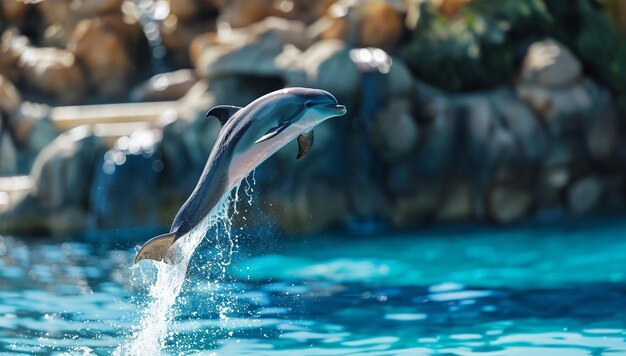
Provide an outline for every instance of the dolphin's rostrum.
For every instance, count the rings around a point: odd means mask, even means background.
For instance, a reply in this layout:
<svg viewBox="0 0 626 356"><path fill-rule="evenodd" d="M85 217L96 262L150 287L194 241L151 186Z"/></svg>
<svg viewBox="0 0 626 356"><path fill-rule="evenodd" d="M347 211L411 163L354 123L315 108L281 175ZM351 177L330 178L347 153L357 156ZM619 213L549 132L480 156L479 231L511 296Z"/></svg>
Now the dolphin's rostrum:
<svg viewBox="0 0 626 356"><path fill-rule="evenodd" d="M313 127L330 118L345 115L346 109L329 93L320 89L298 88L288 88L273 92L259 98L243 108L231 106L217 106L208 111L207 116L214 116L221 122L222 128L209 157L202 174L193 192L177 213L169 233L155 237L145 243L136 256L135 263L143 259L149 259L171 263L175 262L171 255L172 246L178 239L191 231L216 209L221 201L247 176L259 165L278 150L297 137L299 146L298 159L304 157L309 151L313 143Z"/></svg>

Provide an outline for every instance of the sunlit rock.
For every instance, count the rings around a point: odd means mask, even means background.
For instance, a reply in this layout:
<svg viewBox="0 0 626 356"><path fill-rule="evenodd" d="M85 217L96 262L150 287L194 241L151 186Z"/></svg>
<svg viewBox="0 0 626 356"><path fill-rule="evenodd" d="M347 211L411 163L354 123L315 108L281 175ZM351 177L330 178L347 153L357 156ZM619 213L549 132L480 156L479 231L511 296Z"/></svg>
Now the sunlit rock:
<svg viewBox="0 0 626 356"><path fill-rule="evenodd" d="M306 74L307 82L311 85L332 92L335 96L343 98L350 98L354 92L358 92L360 85L361 76L356 66L349 56L349 48L345 42L338 40L323 40L314 44L302 54L302 66Z"/></svg>
<svg viewBox="0 0 626 356"><path fill-rule="evenodd" d="M10 114L15 111L21 102L21 95L14 85L9 81L7 77L0 75L0 110L6 114Z"/></svg>
<svg viewBox="0 0 626 356"><path fill-rule="evenodd" d="M71 9L77 12L83 16L88 17L102 15L106 14L119 12L122 4L124 0L71 0Z"/></svg>
<svg viewBox="0 0 626 356"><path fill-rule="evenodd" d="M215 22L212 20L205 20L205 19L194 21L189 20L187 21L179 20L176 15L171 14L161 22L160 28L163 46L167 49L168 53L175 63L182 66L188 66L191 62L189 49L192 42L197 36L210 31L216 31Z"/></svg>
<svg viewBox="0 0 626 356"><path fill-rule="evenodd" d="M0 74L4 75L12 82L17 83L22 77L22 72L19 66L19 60L22 52L31 45L27 37L20 35L17 29L13 28L9 28L2 33L0 48Z"/></svg>
<svg viewBox="0 0 626 356"><path fill-rule="evenodd" d="M158 74L152 77L145 82L141 83L132 90L130 96L132 100L140 102L143 101L159 101L176 100L184 96L193 85L197 82L197 78L193 70L187 69L183 69L173 72Z"/></svg>
<svg viewBox="0 0 626 356"><path fill-rule="evenodd" d="M9 121L13 134L17 142L26 155L28 155L27 160L30 163L35 156L59 134L59 132L50 118L50 107L44 104L38 104L26 101L21 103L17 110L10 116Z"/></svg>
<svg viewBox="0 0 626 356"><path fill-rule="evenodd" d="M347 42L356 47L373 47L387 49L393 49L400 39L403 31L402 17L399 10L388 1L380 0L369 0L367 1L339 1L329 7L326 17L319 20L317 26L323 29L320 36L324 39L339 39Z"/></svg>
<svg viewBox="0 0 626 356"><path fill-rule="evenodd" d="M120 16L109 17L103 18L96 18L84 20L79 22L67 46L83 67L90 86L95 89L98 95L106 97L111 97L122 95L126 89L132 68L132 59L129 42L139 35L139 29L137 24L131 24L124 22Z"/></svg>
<svg viewBox="0 0 626 356"><path fill-rule="evenodd" d="M28 86L37 90L42 93L63 103L77 103L84 97L86 85L83 78L83 74L77 63L73 54L66 50L54 48L40 48L30 47L21 53L19 64L24 74L25 80Z"/></svg>
<svg viewBox="0 0 626 356"><path fill-rule="evenodd" d="M582 68L578 59L574 56L570 50L557 41L552 39L547 39L543 41L533 43L529 48L523 63L521 77L524 82L550 87L561 87L573 83L581 76Z"/></svg>

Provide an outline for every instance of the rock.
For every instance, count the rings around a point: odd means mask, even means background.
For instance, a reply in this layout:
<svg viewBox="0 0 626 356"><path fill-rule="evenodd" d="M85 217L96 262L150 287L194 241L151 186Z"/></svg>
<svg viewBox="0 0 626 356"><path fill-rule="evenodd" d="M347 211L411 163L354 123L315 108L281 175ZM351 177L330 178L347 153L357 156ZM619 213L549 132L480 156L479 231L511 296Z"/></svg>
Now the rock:
<svg viewBox="0 0 626 356"><path fill-rule="evenodd" d="M592 176L587 176L576 181L570 186L567 192L567 203L569 208L574 214L579 215L585 214L590 212L599 205L604 191L602 182L599 178Z"/></svg>
<svg viewBox="0 0 626 356"><path fill-rule="evenodd" d="M233 31L230 34L204 38L209 42L204 45L202 54L198 57L196 70L200 76L210 79L225 75L241 75L271 77L279 77L288 83L292 81L292 71L302 72L301 68L294 68L299 61L301 52L294 46L288 46L286 41L301 42L307 39L297 34L303 34L303 28L296 26L291 22L269 20L243 30ZM300 73L298 77L304 77Z"/></svg>
<svg viewBox="0 0 626 356"><path fill-rule="evenodd" d="M443 193L442 198L436 212L436 219L442 221L456 221L469 219L472 215L473 210L472 191L470 184L464 181L456 181L447 186Z"/></svg>
<svg viewBox="0 0 626 356"><path fill-rule="evenodd" d="M71 7L71 1L65 0L46 0L37 3L38 9L42 15L45 28L42 41L43 46L50 47L58 47L63 48L68 41L79 19L78 15Z"/></svg>
<svg viewBox="0 0 626 356"><path fill-rule="evenodd" d="M8 176L17 174L18 166L18 153L12 138L8 131L8 130L0 128L0 176ZM2 116L0 113L0 121L2 120Z"/></svg>
<svg viewBox="0 0 626 356"><path fill-rule="evenodd" d="M573 55L571 51L559 42L553 39L546 39L546 40L533 43L529 48L524 59L521 76L523 81L526 83L536 84L547 87L563 87L572 84L581 76L582 68L578 59Z"/></svg>
<svg viewBox="0 0 626 356"><path fill-rule="evenodd" d="M218 22L222 22L233 28L242 28L258 22L266 17L278 14L278 12L273 6L273 0L233 0L229 1L221 1Z"/></svg>
<svg viewBox="0 0 626 356"><path fill-rule="evenodd" d="M92 17L107 14L120 12L122 4L124 0L71 0L71 7L72 11L76 11L83 17Z"/></svg>
<svg viewBox="0 0 626 356"><path fill-rule="evenodd" d="M494 91L490 98L492 104L506 126L511 132L515 138L516 143L520 146L521 151L525 159L530 162L536 162L542 157L547 147L548 139L538 119L531 110L508 89L504 89Z"/></svg>
<svg viewBox="0 0 626 356"><path fill-rule="evenodd" d="M0 4L0 11L3 20L10 24L21 24L24 20L29 5L27 2L20 0L3 0Z"/></svg>
<svg viewBox="0 0 626 356"><path fill-rule="evenodd" d="M399 58L393 57L389 72L385 75L386 91L386 95L391 98L396 97L413 97L416 92L414 79L410 71L404 62Z"/></svg>
<svg viewBox="0 0 626 356"><path fill-rule="evenodd" d="M195 0L168 0L169 10L171 14L182 20L187 20L192 18L201 10L199 2Z"/></svg>
<svg viewBox="0 0 626 356"><path fill-rule="evenodd" d="M161 131L157 129L146 129L137 131L130 135L119 138L114 147L106 152L95 168L93 181L90 191L90 214L95 228L111 230L122 228L153 227L159 225L159 208L160 204L159 185L159 176L165 167L158 148L161 138Z"/></svg>
<svg viewBox="0 0 626 356"><path fill-rule="evenodd" d="M404 29L402 18L398 10L387 1L379 0L370 0L361 2L341 1L334 4L329 8L327 17L322 19L315 25L321 29L321 39L338 39L347 42L356 47L372 47L392 50L399 41Z"/></svg>
<svg viewBox="0 0 626 356"><path fill-rule="evenodd" d="M52 121L50 117L50 107L46 105L33 103L24 101L9 119L9 125L14 138L19 146L33 156L37 154L59 134L57 129Z"/></svg>
<svg viewBox="0 0 626 356"><path fill-rule="evenodd" d="M353 94L359 91L360 87L361 76L356 66L350 58L349 49L343 41L337 40L323 40L314 44L302 54L302 66L306 74L308 85L326 90L341 98L352 98ZM341 77L341 81L336 79Z"/></svg>
<svg viewBox="0 0 626 356"><path fill-rule="evenodd" d="M472 0L437 0L433 1L433 5L446 17L451 18L459 14L463 7L464 7L471 3Z"/></svg>
<svg viewBox="0 0 626 356"><path fill-rule="evenodd" d="M180 65L187 66L191 63L189 49L192 42L198 35L211 31L216 31L215 22L206 20L198 21L187 21L179 20L175 15L171 14L160 24L161 36L163 45L167 49L170 56L174 58L174 61Z"/></svg>
<svg viewBox="0 0 626 356"><path fill-rule="evenodd" d="M309 233L319 231L332 225L346 221L348 217L347 199L336 183L319 179L312 181L301 182L293 194L289 194L284 191L276 190L264 199L268 202L264 207L267 211L266 216L276 217L282 229L287 233Z"/></svg>
<svg viewBox="0 0 626 356"><path fill-rule="evenodd" d="M372 47L386 49L393 49L400 39L404 29L401 15L398 10L386 1L369 1L364 3L363 7L360 13L360 23L359 40L358 45L361 47Z"/></svg>
<svg viewBox="0 0 626 356"><path fill-rule="evenodd" d="M77 65L73 54L66 50L54 48L38 48L30 47L22 52L19 63L24 74L27 85L54 99L58 100L62 103L67 104L77 103L81 100L85 92L85 83L83 79L83 74Z"/></svg>
<svg viewBox="0 0 626 356"><path fill-rule="evenodd" d="M82 126L71 130L59 136L41 151L33 164L31 175L35 182L35 190L33 194L39 206L48 214L58 210L73 206L78 207L84 207L88 206L89 190L91 186L93 169L96 161L103 153L104 149L103 140L93 134L92 129L86 126Z"/></svg>
<svg viewBox="0 0 626 356"><path fill-rule="evenodd" d="M390 214L394 226L401 227L408 227L415 226L423 220L430 218L434 215L440 203L442 191L441 185L436 182L416 182L414 191L409 193L401 194L394 199L392 206L392 210Z"/></svg>
<svg viewBox="0 0 626 356"><path fill-rule="evenodd" d="M462 105L466 119L467 135L467 151L470 155L471 165L467 167L482 183L486 183L492 176L495 171L496 167L503 166L509 167L519 162L521 154L512 133L502 123L499 116L492 105L488 95L477 94L466 96L459 100L459 105Z"/></svg>
<svg viewBox="0 0 626 356"><path fill-rule="evenodd" d="M547 122L550 133L558 135L569 130L580 128L580 117L588 114L593 105L592 97L590 93L590 89L594 85L588 82L586 83L572 85L566 88L555 89L551 89L532 84L526 84L518 85L516 89L518 96L525 102L543 119Z"/></svg>
<svg viewBox="0 0 626 356"><path fill-rule="evenodd" d="M489 217L500 224L508 224L519 221L526 216L530 209L532 202L532 196L526 189L510 184L494 184L488 192L486 199L487 208Z"/></svg>
<svg viewBox="0 0 626 356"><path fill-rule="evenodd" d="M455 107L451 100L443 96L435 96L427 106L427 110L424 114L428 119L428 124L423 129L422 142L419 149L416 153L416 167L420 172L429 176L439 176L445 173L450 166L453 158L457 151L458 145L457 135L459 131L455 115Z"/></svg>
<svg viewBox="0 0 626 356"><path fill-rule="evenodd" d="M95 18L80 21L66 47L72 52L85 70L90 86L94 88L98 95L105 97L113 97L122 95L125 91L132 68L132 60L128 43L128 39L117 30L117 26L123 26L113 19L99 18ZM127 37L133 37L135 25L128 25Z"/></svg>
<svg viewBox="0 0 626 356"><path fill-rule="evenodd" d="M0 73L6 77L12 82L16 83L22 78L22 72L19 67L19 61L21 54L30 44L28 38L19 34L15 28L11 28L4 31L2 35L0 46Z"/></svg>
<svg viewBox="0 0 626 356"><path fill-rule="evenodd" d="M619 136L619 121L616 109L610 95L607 91L603 91L596 97L594 108L588 117L587 127L585 131L585 138L588 150L592 157L597 160L604 161L610 160L620 139Z"/></svg>
<svg viewBox="0 0 626 356"><path fill-rule="evenodd" d="M15 111L20 104L22 99L20 94L12 83L4 76L0 75L0 111L1 111L8 115Z"/></svg>
<svg viewBox="0 0 626 356"><path fill-rule="evenodd" d="M385 159L393 159L410 153L417 143L419 136L419 129L417 123L410 113L411 105L409 99L397 99L391 101L385 109L375 114L371 129L370 135L374 138L375 143Z"/></svg>
<svg viewBox="0 0 626 356"><path fill-rule="evenodd" d="M194 71L190 69L183 69L173 72L158 74L140 84L132 90L130 96L133 101L143 102L144 101L160 101L177 100L184 96L187 92L197 81Z"/></svg>

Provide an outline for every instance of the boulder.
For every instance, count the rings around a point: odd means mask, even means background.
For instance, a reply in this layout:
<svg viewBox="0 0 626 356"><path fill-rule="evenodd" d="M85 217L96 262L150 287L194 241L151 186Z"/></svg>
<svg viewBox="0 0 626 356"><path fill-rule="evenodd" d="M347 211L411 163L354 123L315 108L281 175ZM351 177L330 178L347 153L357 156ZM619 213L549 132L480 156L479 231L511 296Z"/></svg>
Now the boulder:
<svg viewBox="0 0 626 356"><path fill-rule="evenodd" d="M572 84L581 76L582 68L580 61L575 57L569 49L559 42L553 39L547 39L532 44L529 48L523 61L521 76L523 82L531 84L535 84L546 87L563 87Z"/></svg>
<svg viewBox="0 0 626 356"><path fill-rule="evenodd" d="M527 190L514 184L496 183L487 191L486 201L488 216L497 223L504 224L508 224L519 221L525 217L529 211L532 203L532 196Z"/></svg>
<svg viewBox="0 0 626 356"><path fill-rule="evenodd" d="M462 180L454 181L447 185L442 194L441 199L436 211L436 219L442 221L457 221L466 220L472 217L473 209L473 196L471 187L469 183Z"/></svg>
<svg viewBox="0 0 626 356"><path fill-rule="evenodd" d="M105 97L113 97L122 95L125 91L132 69L132 59L128 41L136 35L137 26L132 24L127 25L109 17L110 18L95 18L83 20L79 22L67 45L68 49L72 52L85 71L90 87L94 88L98 95ZM128 32L118 30L118 26L127 28Z"/></svg>
<svg viewBox="0 0 626 356"><path fill-rule="evenodd" d="M159 144L162 138L161 131L157 129L143 129L118 139L113 148L109 149L95 167L93 174L94 178L90 190L90 209L91 221L94 228L111 230L121 228L153 227L159 225L160 201L159 177L164 168L159 149Z"/></svg>
<svg viewBox="0 0 626 356"><path fill-rule="evenodd" d="M189 20L187 21L180 20L173 14L171 14L161 22L160 30L161 32L161 40L163 45L167 50L170 57L176 63L181 66L189 66L191 62L189 49L192 42L199 35L211 31L216 31L215 22L206 20L194 21Z"/></svg>
<svg viewBox="0 0 626 356"><path fill-rule="evenodd" d="M206 43L200 46L204 49L197 60L196 70L200 76L210 79L225 75L239 75L273 77L282 78L285 82L289 82L291 68L299 59L300 51L294 46L287 46L288 41L298 42L303 38L294 34L289 35L291 28L297 33L304 33L295 27L293 22L277 21L269 20L244 30L232 31L227 34L203 37Z"/></svg>
<svg viewBox="0 0 626 356"><path fill-rule="evenodd" d="M21 54L24 50L30 46L30 42L27 37L20 35L18 31L14 28L9 28L2 34L0 46L0 74L4 75L10 81L16 83L22 78L22 72L19 66L19 62Z"/></svg>
<svg viewBox="0 0 626 356"><path fill-rule="evenodd" d="M17 174L18 168L18 153L12 138L7 129L3 129L0 124L0 176L6 176L13 175ZM0 121L3 121L2 114L0 114Z"/></svg>
<svg viewBox="0 0 626 356"><path fill-rule="evenodd" d="M308 85L326 90L341 98L352 98L353 95L360 90L361 75L356 66L350 57L349 48L345 42L338 40L323 40L314 44L303 53L301 65L306 74Z"/></svg>
<svg viewBox="0 0 626 356"><path fill-rule="evenodd" d="M588 151L593 158L600 161L607 161L612 158L620 139L619 134L619 121L615 105L608 91L604 90L597 94L594 107L587 119L585 134L585 139Z"/></svg>
<svg viewBox="0 0 626 356"><path fill-rule="evenodd" d="M415 120L411 114L411 102L407 99L397 99L391 101L385 109L375 114L372 124L370 134L373 138L374 143L378 148L383 159L390 160L411 153L417 143L419 136L419 128Z"/></svg>
<svg viewBox="0 0 626 356"><path fill-rule="evenodd" d="M32 194L36 199L37 204L49 214L57 210L72 207L83 208L87 207L92 179L93 168L98 159L103 153L105 148L102 139L95 135L90 127L82 126L71 130L59 136L41 151L35 160L31 172L36 186Z"/></svg>
<svg viewBox="0 0 626 356"><path fill-rule="evenodd" d="M425 219L433 218L440 204L442 192L442 185L437 182L421 182L414 182L414 191L398 195L392 202L392 208L390 215L394 226L399 227L411 227L416 225Z"/></svg>
<svg viewBox="0 0 626 356"><path fill-rule="evenodd" d="M598 177L592 176L588 176L579 179L572 183L572 184L567 191L567 204L571 212L577 215L587 214L594 210L600 204L604 190L603 183Z"/></svg>
<svg viewBox="0 0 626 356"><path fill-rule="evenodd" d="M13 84L9 81L7 77L0 75L0 111L8 115L12 113L17 109L21 102L21 96L20 94Z"/></svg>
<svg viewBox="0 0 626 356"><path fill-rule="evenodd" d="M19 65L24 74L26 84L30 87L37 90L43 94L59 101L64 104L72 104L80 101L85 93L85 84L82 72L78 66L72 53L66 50L55 48L41 48L29 47L22 52L20 58Z"/></svg>
<svg viewBox="0 0 626 356"><path fill-rule="evenodd" d="M531 162L536 162L541 158L547 148L548 140L545 132L538 119L525 103L520 100L511 90L507 89L495 90L489 99L505 125L513 135L517 144L526 161Z"/></svg>
<svg viewBox="0 0 626 356"><path fill-rule="evenodd" d="M402 35L404 27L400 11L389 2L382 0L355 1L338 1L328 9L327 16L321 19L313 26L321 32L321 39L336 39L345 41L356 47L372 47L392 50L399 41Z"/></svg>
<svg viewBox="0 0 626 356"><path fill-rule="evenodd" d="M551 134L558 135L570 130L580 128L581 123L580 117L589 113L593 106L593 98L592 93L594 85L590 82L584 82L571 85L565 88L560 88L554 89L534 84L524 84L518 85L516 89L517 95L533 109L540 118L544 119L547 124Z"/></svg>
<svg viewBox="0 0 626 356"><path fill-rule="evenodd" d="M401 38L404 28L401 13L387 1L366 1L362 6L360 13L360 25L358 46L363 47L372 47L390 50L394 48Z"/></svg>
<svg viewBox="0 0 626 356"><path fill-rule="evenodd" d="M71 1L65 0L47 0L37 3L38 8L43 18L43 24L45 28L42 41L43 46L50 47L57 47L64 48L70 37L79 19L79 15L71 8Z"/></svg>
<svg viewBox="0 0 626 356"><path fill-rule="evenodd" d="M218 22L226 23L229 28L242 28L258 22L266 17L278 14L280 12L273 6L274 0L231 0L229 1L220 1L220 8Z"/></svg>
<svg viewBox="0 0 626 356"><path fill-rule="evenodd" d="M173 72L158 74L152 77L146 81L136 86L131 92L130 96L133 101L143 102L146 101L160 101L177 100L184 96L187 92L198 80L193 70L189 69L182 69Z"/></svg>
<svg viewBox="0 0 626 356"><path fill-rule="evenodd" d="M342 189L332 182L321 179L310 180L299 183L294 192L290 193L278 189L271 193L264 199L267 203L262 207L267 211L263 215L267 217L275 217L279 222L279 226L287 233L310 233L319 231L332 225L344 222L348 219L348 212L347 201Z"/></svg>
<svg viewBox="0 0 626 356"><path fill-rule="evenodd" d="M91 17L113 13L117 13L120 12L124 0L71 0L71 7L72 11L76 11L78 13L83 17Z"/></svg>
<svg viewBox="0 0 626 356"><path fill-rule="evenodd" d="M41 150L58 136L59 132L50 117L50 107L46 105L33 103L25 101L18 108L9 119L9 125L17 144L30 155L34 156L40 152Z"/></svg>
<svg viewBox="0 0 626 356"><path fill-rule="evenodd" d="M0 14L2 14L2 19L6 21L9 24L20 24L24 21L29 4L25 1L21 0L3 0L0 4Z"/></svg>

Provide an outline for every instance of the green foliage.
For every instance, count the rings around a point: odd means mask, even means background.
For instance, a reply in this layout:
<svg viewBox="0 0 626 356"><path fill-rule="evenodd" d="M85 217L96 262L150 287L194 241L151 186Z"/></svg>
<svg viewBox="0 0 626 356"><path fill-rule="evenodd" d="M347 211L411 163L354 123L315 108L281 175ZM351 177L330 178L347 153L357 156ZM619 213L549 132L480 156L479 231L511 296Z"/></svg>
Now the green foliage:
<svg viewBox="0 0 626 356"><path fill-rule="evenodd" d="M534 41L548 37L556 38L570 48L583 62L586 73L608 86L616 93L622 109L626 112L626 38L616 33L600 6L589 0L508 0L498 1L475 1L463 8L458 16L447 18L438 12L427 1L420 5L420 20L409 41L401 50L401 55L416 76L440 88L451 91L467 91L484 89L505 83L512 79L519 69L521 59L528 45Z"/></svg>

